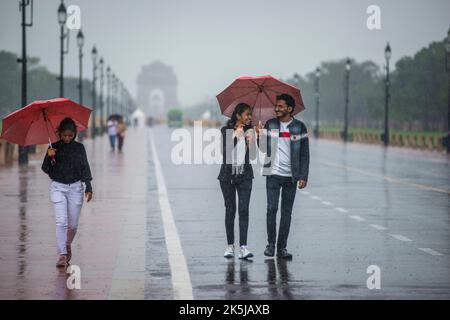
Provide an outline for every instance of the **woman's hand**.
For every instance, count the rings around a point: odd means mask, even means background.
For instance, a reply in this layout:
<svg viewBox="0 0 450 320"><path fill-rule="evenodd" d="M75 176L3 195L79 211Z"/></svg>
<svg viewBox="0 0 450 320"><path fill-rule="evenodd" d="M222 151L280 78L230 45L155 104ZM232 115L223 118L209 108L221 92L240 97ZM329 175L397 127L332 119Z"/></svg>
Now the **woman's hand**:
<svg viewBox="0 0 450 320"><path fill-rule="evenodd" d="M92 192L85 192L86 201L89 202L91 201L93 195Z"/></svg>
<svg viewBox="0 0 450 320"><path fill-rule="evenodd" d="M246 134L246 139L248 144L251 144L253 140L253 134L252 132L248 132L250 131L252 130L250 130L248 131L247 130L248 134Z"/></svg>
<svg viewBox="0 0 450 320"><path fill-rule="evenodd" d="M47 150L47 155L50 157L54 157L56 154L56 149L50 148Z"/></svg>
<svg viewBox="0 0 450 320"><path fill-rule="evenodd" d="M238 125L235 130L234 132L234 136L238 138L242 137L244 134L244 130L243 125Z"/></svg>

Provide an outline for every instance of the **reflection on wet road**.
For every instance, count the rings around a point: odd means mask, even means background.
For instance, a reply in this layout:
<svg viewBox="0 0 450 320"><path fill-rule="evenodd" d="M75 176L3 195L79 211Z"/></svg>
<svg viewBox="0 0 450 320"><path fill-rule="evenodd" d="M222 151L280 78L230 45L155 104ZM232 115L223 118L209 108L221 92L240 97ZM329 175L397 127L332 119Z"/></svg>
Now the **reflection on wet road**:
<svg viewBox="0 0 450 320"><path fill-rule="evenodd" d="M14 166L0 167L0 299L172 299L179 290L190 290L194 299L386 299L446 299L450 298L449 159L443 155L403 150L385 149L376 146L312 140L310 176L307 189L297 192L293 213L288 248L294 255L292 262L265 257L263 253L266 243L266 207L265 178L258 175L258 166L254 166L255 176L251 200L248 244L255 256L252 260L226 259L222 256L226 244L223 200L217 179L220 165L174 165L171 160L171 149L176 143L170 140L171 130L160 126L152 128L153 143L148 138L149 130L128 130L124 154L110 153L106 137L85 143L93 172L94 202L84 205L81 216L79 232L75 241L73 263L81 268L81 290L68 290L66 283L69 274L55 268L56 254L54 217L48 193L49 179L40 170L41 159L32 160L27 170ZM170 238L163 213L169 209L173 216L174 226L170 232L177 232L180 247L174 259L168 246L176 246ZM381 290L369 290L365 284L369 276L367 267L377 265L381 271ZM189 275L188 284L173 277L174 261L185 261ZM168 201L161 208L161 196ZM166 193L157 179L163 180ZM160 165L153 163L156 155Z"/></svg>

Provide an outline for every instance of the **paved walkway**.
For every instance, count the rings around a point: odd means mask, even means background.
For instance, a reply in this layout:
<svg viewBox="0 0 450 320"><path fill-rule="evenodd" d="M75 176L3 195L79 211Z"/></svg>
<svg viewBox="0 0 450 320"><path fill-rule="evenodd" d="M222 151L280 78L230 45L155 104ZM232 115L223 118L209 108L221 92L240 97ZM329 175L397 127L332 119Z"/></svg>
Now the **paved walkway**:
<svg viewBox="0 0 450 320"><path fill-rule="evenodd" d="M52 206L49 199L49 178L40 170L41 158L31 159L27 170L21 170L17 165L0 168L0 294L0 299L143 299L145 283L145 256L146 214L147 144L145 128L140 132L130 129L125 142L124 153L112 153L109 148L106 136L93 140L84 140L93 175L94 200L84 204L80 220L79 231L73 245L73 258L71 263L80 267L81 273L81 290L68 290L66 284L68 275L62 270L55 268L56 257L55 226Z"/></svg>

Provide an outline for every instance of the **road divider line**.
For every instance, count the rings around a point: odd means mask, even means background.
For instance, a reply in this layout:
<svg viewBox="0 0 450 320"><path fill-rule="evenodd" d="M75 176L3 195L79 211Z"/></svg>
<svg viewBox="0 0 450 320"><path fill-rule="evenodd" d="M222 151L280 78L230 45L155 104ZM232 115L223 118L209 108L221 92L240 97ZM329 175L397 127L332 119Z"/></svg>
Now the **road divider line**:
<svg viewBox="0 0 450 320"><path fill-rule="evenodd" d="M401 235L391 234L392 237L398 240L406 242L411 242L412 240L406 237Z"/></svg>
<svg viewBox="0 0 450 320"><path fill-rule="evenodd" d="M380 225L376 224L370 224L370 226L380 231L383 231L387 229L387 228L384 227Z"/></svg>
<svg viewBox="0 0 450 320"><path fill-rule="evenodd" d="M174 295L174 299L185 300L193 300L193 295L191 281L185 257L182 248L179 236L170 205L167 189L160 162L158 158L152 130L150 129L148 134L149 134L157 181L159 202L162 216L165 238L168 254L168 258L171 272L171 276Z"/></svg>
<svg viewBox="0 0 450 320"><path fill-rule="evenodd" d="M338 168L342 169L343 168L350 171L358 173L364 175L377 178L383 179L390 182L401 184L414 187L425 190L437 192L441 193L450 194L450 190L447 190L426 185L407 182L400 179L382 175L376 174L360 169L348 166L340 165L335 163L324 161L319 161L319 163L329 166Z"/></svg>
<svg viewBox="0 0 450 320"><path fill-rule="evenodd" d="M443 254L437 251L430 248L416 248L433 256L443 256ZM391 237L404 242L412 242L412 240L407 237L397 234L391 234ZM388 229L387 228L379 225L380 224L369 224L369 226L380 231L384 231ZM348 217L350 218L359 221L363 221L367 220L362 217L354 215ZM337 207L333 208L340 212L347 213L348 211L349 210L343 208ZM329 206L333 205L332 204L332 203L328 201L321 201L323 205ZM310 195L311 199L318 200L320 200L320 197Z"/></svg>
<svg viewBox="0 0 450 320"><path fill-rule="evenodd" d="M432 255L435 256L442 256L443 254L434 250L430 248L417 248L420 250L427 253Z"/></svg>
<svg viewBox="0 0 450 320"><path fill-rule="evenodd" d="M430 248L417 248L420 250L431 255L436 256L443 256L443 254ZM414 241L404 236L396 234L391 234L392 237L398 240L405 242L411 242ZM369 224L369 226L375 229L380 231L384 231L388 229L387 228L383 226L376 224ZM351 218L358 221L365 221L365 218L361 217L357 215L349 215L349 218ZM346 213L349 211L345 209L340 207L335 207L334 209L340 212ZM328 201L321 201L321 203L328 206L332 205L332 203ZM311 198L316 200L320 200L320 197L316 196L310 196Z"/></svg>
<svg viewBox="0 0 450 320"><path fill-rule="evenodd" d="M358 221L365 221L365 219L359 216L355 215L350 215L352 216L348 216L351 218Z"/></svg>

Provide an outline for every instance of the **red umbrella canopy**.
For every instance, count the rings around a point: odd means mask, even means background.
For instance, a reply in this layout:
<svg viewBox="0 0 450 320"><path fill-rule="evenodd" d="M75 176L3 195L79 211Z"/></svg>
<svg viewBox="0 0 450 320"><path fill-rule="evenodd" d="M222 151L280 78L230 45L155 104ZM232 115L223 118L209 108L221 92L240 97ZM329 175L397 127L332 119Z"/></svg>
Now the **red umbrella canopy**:
<svg viewBox="0 0 450 320"><path fill-rule="evenodd" d="M91 109L76 103L67 98L57 98L55 99L40 101L35 101L28 105L10 114L3 119L3 124L1 138L16 144L24 146L41 144L45 144L49 142L54 143L60 139L56 131L56 129L64 118L69 117L73 119L77 126L77 132L87 129L90 115Z"/></svg>
<svg viewBox="0 0 450 320"><path fill-rule="evenodd" d="M217 96L218 101L223 115L231 117L236 105L243 102L248 104L253 108L252 117L252 123L257 124L260 120L263 124L268 120L275 117L274 109L276 101L276 96L285 93L291 95L295 101L294 115L304 110L305 108L299 89L289 84L275 78L270 75L263 75L265 76L249 77L247 76L238 78Z"/></svg>

